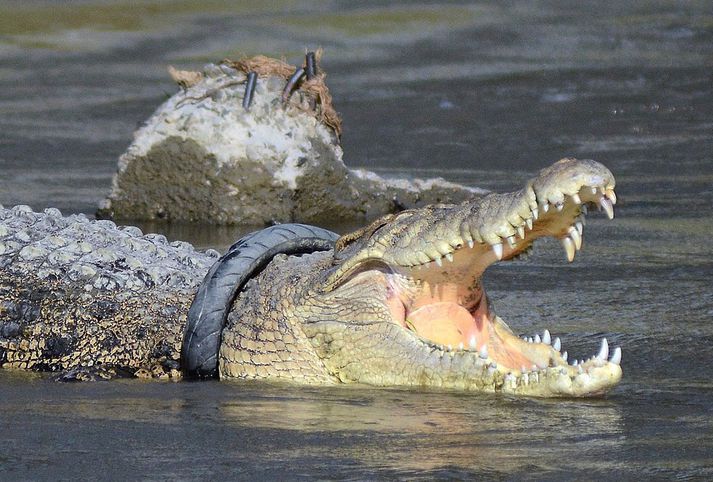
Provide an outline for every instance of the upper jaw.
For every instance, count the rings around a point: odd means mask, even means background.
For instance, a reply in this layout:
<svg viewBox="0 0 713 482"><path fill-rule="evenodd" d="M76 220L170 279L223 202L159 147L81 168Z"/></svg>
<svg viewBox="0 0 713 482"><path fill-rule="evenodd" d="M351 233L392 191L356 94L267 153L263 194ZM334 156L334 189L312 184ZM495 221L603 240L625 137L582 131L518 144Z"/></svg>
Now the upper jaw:
<svg viewBox="0 0 713 482"><path fill-rule="evenodd" d="M587 209L587 205L595 205L604 210L611 220L613 216L613 206L616 202L614 177L606 167L594 161L566 158L544 169L520 191L504 194L493 193L482 198L455 206L447 206L435 209L433 215L419 218L406 217L398 239L389 244L378 237L372 238L371 255L377 255L392 266L419 267L433 262L440 267L452 261L457 251L466 248L490 251L479 256L481 272L488 264L515 256L520 253L539 237L552 236L562 239L570 262L574 257L574 252L581 247L581 213ZM380 237L388 238L388 233Z"/></svg>
<svg viewBox="0 0 713 482"><path fill-rule="evenodd" d="M577 218L586 204L597 204L613 218L613 205L616 201L614 177L606 167L594 161L565 158L544 169L521 190L505 194L492 194L456 205L437 205L403 212L389 218L370 235L353 239L347 236L353 243L338 243L350 245L349 256L342 260L327 277L324 288L327 292L333 290L356 272L365 264L375 262L392 267L413 268L433 263L440 267L451 261L457 251L467 248L485 250L484 255L480 257L482 270L493 262L515 256L523 251L538 237L553 236L562 239L569 259L574 259L574 253L581 245L580 222ZM337 257L341 257L344 251L338 250ZM356 244L358 249L351 248Z"/></svg>

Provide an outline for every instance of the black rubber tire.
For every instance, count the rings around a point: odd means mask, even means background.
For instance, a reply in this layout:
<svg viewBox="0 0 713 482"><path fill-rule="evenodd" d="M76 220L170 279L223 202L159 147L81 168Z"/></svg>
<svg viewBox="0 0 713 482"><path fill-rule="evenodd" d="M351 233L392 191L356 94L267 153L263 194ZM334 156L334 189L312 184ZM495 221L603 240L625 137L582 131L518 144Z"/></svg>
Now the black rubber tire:
<svg viewBox="0 0 713 482"><path fill-rule="evenodd" d="M283 253L289 255L331 250L339 236L329 230L302 224L281 224L248 234L235 243L209 270L200 287L189 310L181 351L181 366L185 377L206 379L219 377L217 363L222 331L230 309L237 295L248 280L256 275L277 255Z"/></svg>

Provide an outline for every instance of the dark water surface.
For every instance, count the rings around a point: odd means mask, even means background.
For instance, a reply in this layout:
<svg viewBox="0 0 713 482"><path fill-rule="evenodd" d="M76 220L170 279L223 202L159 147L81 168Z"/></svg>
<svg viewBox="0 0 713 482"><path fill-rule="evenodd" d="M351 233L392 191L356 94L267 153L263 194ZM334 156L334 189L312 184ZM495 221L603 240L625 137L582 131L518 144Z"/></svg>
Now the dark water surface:
<svg viewBox="0 0 713 482"><path fill-rule="evenodd" d="M602 335L623 348L624 381L604 400L536 400L435 391L382 390L365 387L310 388L244 383L167 383L132 381L62 385L40 377L0 371L0 480L67 479L347 478L362 479L396 476L412 479L455 478L713 478L713 131L713 8L709 2L638 2L634 5L600 2L359 3L345 2L211 2L3 2L0 9L0 203L91 213L108 191L117 158L129 144L132 132L174 88L165 72L166 63L195 69L205 62L241 54L283 54L295 64L306 47L324 46L330 86L344 121L345 162L393 176L435 176L497 190L514 190L539 169L566 155L601 160L616 174L619 202L614 222L593 213L585 230L585 248L572 265L557 242L540 243L531 259L490 268L485 281L498 312L518 332L532 335L546 327L561 337L572 358L592 355ZM226 246L246 228L143 225L202 246Z"/></svg>

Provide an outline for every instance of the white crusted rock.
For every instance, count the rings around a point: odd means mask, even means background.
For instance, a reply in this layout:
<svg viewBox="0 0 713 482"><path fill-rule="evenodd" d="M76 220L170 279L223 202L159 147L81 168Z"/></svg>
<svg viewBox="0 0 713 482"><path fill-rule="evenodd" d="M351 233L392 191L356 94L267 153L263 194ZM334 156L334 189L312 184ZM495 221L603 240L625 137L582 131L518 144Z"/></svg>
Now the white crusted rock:
<svg viewBox="0 0 713 482"><path fill-rule="evenodd" d="M339 139L339 121L334 110L331 117L325 116L326 104L331 104L329 97L318 97L323 84L316 88L307 81L283 103L282 98L287 74L295 68L268 58L277 67L270 73L260 72L249 109L242 107L247 75L239 69L208 65L202 75L196 75L160 107L134 135L134 142L120 158L110 195L101 205L99 215L103 217L200 221L222 224L256 224L297 221L312 223L371 219L388 212L435 202L458 201L483 192L438 179L422 181L387 180L369 171L353 171L344 166Z"/></svg>

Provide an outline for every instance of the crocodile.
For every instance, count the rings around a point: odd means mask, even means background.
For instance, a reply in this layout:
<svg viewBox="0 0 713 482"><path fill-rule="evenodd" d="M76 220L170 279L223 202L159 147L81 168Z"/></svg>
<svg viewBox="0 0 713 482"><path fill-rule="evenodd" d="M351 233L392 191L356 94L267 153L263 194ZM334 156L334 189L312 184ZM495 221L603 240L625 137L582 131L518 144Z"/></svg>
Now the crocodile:
<svg viewBox="0 0 713 482"><path fill-rule="evenodd" d="M228 307L214 358L220 380L249 379L325 385L356 383L383 386L430 387L548 397L603 396L622 379L620 347L610 350L604 338L598 353L586 361L569 362L560 340L546 330L534 339L521 339L498 315L481 282L482 274L490 264L523 256L540 237L560 238L570 263L582 244L582 230L588 209L596 205L611 218L616 201L614 177L605 166L594 161L565 158L542 170L521 189L510 193L490 193L456 204L437 204L385 216L355 232L341 236L329 249L295 254L276 254L242 286ZM186 242L169 242L162 235L144 235L136 227L119 227L107 220L92 221L81 215L62 216L56 208L34 213L27 205L0 210L0 367L61 372L64 379L110 378L121 375L180 379L186 370L181 354L189 311L203 280L220 255L214 251L199 252Z"/></svg>

